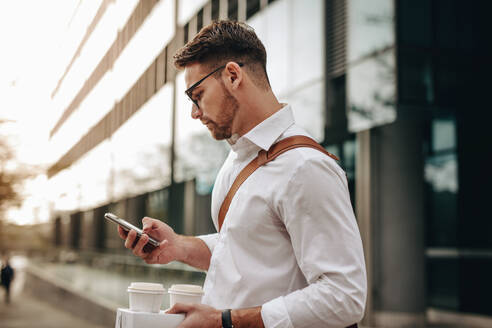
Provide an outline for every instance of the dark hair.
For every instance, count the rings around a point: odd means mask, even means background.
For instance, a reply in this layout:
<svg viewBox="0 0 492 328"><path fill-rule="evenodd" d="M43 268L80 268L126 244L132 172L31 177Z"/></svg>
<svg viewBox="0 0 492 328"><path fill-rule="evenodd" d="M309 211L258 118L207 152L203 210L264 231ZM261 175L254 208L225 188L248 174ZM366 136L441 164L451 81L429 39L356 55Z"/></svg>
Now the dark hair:
<svg viewBox="0 0 492 328"><path fill-rule="evenodd" d="M191 63L196 62L209 66L212 69L225 64L229 61L242 62L247 70L252 73L254 80L262 79L260 81L256 81L269 86L268 76L266 70L266 51L264 46L255 33L253 28L246 24L241 22L225 20L214 21L201 29L199 33L189 42L176 52L174 56L174 64L178 69L182 69Z"/></svg>

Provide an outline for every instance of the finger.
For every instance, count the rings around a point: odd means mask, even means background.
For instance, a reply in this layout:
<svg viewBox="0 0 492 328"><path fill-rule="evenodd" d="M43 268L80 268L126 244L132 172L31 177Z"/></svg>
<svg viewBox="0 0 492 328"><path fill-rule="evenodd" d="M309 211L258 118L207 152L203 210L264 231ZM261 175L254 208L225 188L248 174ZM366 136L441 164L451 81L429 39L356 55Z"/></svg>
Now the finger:
<svg viewBox="0 0 492 328"><path fill-rule="evenodd" d="M143 248L148 241L148 237L149 238L146 234L143 234L133 249L133 251L134 255L138 256L142 256L144 255Z"/></svg>
<svg viewBox="0 0 492 328"><path fill-rule="evenodd" d="M155 219L148 217L144 217L142 220L142 230L145 232L151 231L152 229L156 227L155 220Z"/></svg>
<svg viewBox="0 0 492 328"><path fill-rule="evenodd" d="M125 246L127 249L131 249L134 247L132 247L134 243L135 239L137 235L136 231L132 229L128 234L125 241Z"/></svg>
<svg viewBox="0 0 492 328"><path fill-rule="evenodd" d="M161 242L159 246L155 248L149 253L145 259L146 263L150 264L154 264L160 262L158 261L160 253L161 254L165 251L166 245L167 247L168 242L169 241L165 240Z"/></svg>
<svg viewBox="0 0 492 328"><path fill-rule="evenodd" d="M176 303L173 307L166 311L166 313L170 314L187 313L194 309L194 305L190 304L178 303Z"/></svg>
<svg viewBox="0 0 492 328"><path fill-rule="evenodd" d="M125 240L126 240L128 233L129 232L125 230L120 226L116 227L118 228L118 232L120 237L121 238Z"/></svg>

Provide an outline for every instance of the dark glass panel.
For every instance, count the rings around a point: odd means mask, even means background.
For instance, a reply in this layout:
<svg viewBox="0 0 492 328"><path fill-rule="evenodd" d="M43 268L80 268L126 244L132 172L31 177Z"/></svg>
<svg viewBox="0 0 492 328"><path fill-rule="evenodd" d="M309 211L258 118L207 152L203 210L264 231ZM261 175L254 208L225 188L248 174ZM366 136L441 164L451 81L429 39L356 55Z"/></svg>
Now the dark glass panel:
<svg viewBox="0 0 492 328"><path fill-rule="evenodd" d="M460 311L464 312L484 314L485 315L492 315L492 307L490 301L490 297L492 294L492 257L488 254L484 254L482 255L476 255L475 258L471 257L462 259L460 265ZM446 279L444 274L441 278Z"/></svg>
<svg viewBox="0 0 492 328"><path fill-rule="evenodd" d="M431 11L432 1L424 0L414 0L410 1L404 0L399 0L397 3L397 23L398 39L401 44L406 45L417 45L426 47L430 47L432 42L432 34Z"/></svg>
<svg viewBox="0 0 492 328"><path fill-rule="evenodd" d="M457 45L457 7L456 1L452 0L434 0L434 14L435 20L434 24L435 28L435 41L434 45L441 48L455 49Z"/></svg>
<svg viewBox="0 0 492 328"><path fill-rule="evenodd" d="M427 246L432 247L456 247L458 243L458 176L456 146L456 125L454 116L448 113L435 118L431 122L427 147L428 152L425 161L425 179L427 195L427 227L426 231L427 235Z"/></svg>
<svg viewBox="0 0 492 328"><path fill-rule="evenodd" d="M258 12L260 9L260 0L247 0L247 6L246 19L248 19Z"/></svg>
<svg viewBox="0 0 492 328"><path fill-rule="evenodd" d="M429 258L427 261L427 276L428 306L433 307L451 310L459 310L459 262L457 257L455 258Z"/></svg>
<svg viewBox="0 0 492 328"><path fill-rule="evenodd" d="M212 10L211 17L212 15L212 20L218 20L219 16L219 9L220 1L218 0L212 0Z"/></svg>
<svg viewBox="0 0 492 328"><path fill-rule="evenodd" d="M430 54L406 50L402 50L399 55L398 72L399 104L429 104L433 103L434 99L433 80L431 58Z"/></svg>
<svg viewBox="0 0 492 328"><path fill-rule="evenodd" d="M439 105L450 106L456 106L460 92L458 85L459 80L458 77L458 73L459 65L463 64L458 62L455 56L450 55L446 56L436 56L434 62L435 72L434 76L435 80L434 88L435 94L435 103Z"/></svg>
<svg viewBox="0 0 492 328"><path fill-rule="evenodd" d="M238 18L238 0L228 0L228 18L231 20L237 20Z"/></svg>
<svg viewBox="0 0 492 328"><path fill-rule="evenodd" d="M197 33L202 29L203 25L203 7L197 14Z"/></svg>
<svg viewBox="0 0 492 328"><path fill-rule="evenodd" d="M184 27L184 34L183 41L185 45L188 41L189 37L189 23L187 23Z"/></svg>

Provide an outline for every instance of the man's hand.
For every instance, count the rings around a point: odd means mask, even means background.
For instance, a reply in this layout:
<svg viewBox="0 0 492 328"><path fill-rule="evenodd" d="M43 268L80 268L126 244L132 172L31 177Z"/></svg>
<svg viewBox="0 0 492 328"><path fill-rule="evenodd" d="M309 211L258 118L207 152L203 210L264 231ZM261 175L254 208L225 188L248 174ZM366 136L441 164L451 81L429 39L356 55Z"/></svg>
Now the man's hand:
<svg viewBox="0 0 492 328"><path fill-rule="evenodd" d="M190 304L177 303L165 313L173 314L182 313L186 315L185 319L177 328L218 328L222 327L222 317L221 311L206 305L202 304Z"/></svg>
<svg viewBox="0 0 492 328"><path fill-rule="evenodd" d="M170 226L161 221L147 217L142 219L144 233L136 243L137 234L135 230L127 232L118 225L118 231L121 238L125 240L125 247L132 250L133 254L142 258L147 264L156 264L154 263L166 264L172 261L180 259L179 235L176 234ZM150 253L144 251L144 247L147 243L149 239L148 235L152 236L156 240L160 241L160 245L152 250Z"/></svg>

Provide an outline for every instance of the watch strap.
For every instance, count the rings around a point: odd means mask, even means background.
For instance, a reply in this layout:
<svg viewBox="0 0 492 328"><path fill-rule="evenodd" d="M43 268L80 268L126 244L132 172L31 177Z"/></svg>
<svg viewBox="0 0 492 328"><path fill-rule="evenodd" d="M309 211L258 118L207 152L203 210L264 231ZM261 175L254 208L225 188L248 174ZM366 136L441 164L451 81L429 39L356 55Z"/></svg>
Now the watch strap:
<svg viewBox="0 0 492 328"><path fill-rule="evenodd" d="M234 327L232 323L231 313L231 309L227 309L222 311L222 328L234 328Z"/></svg>

